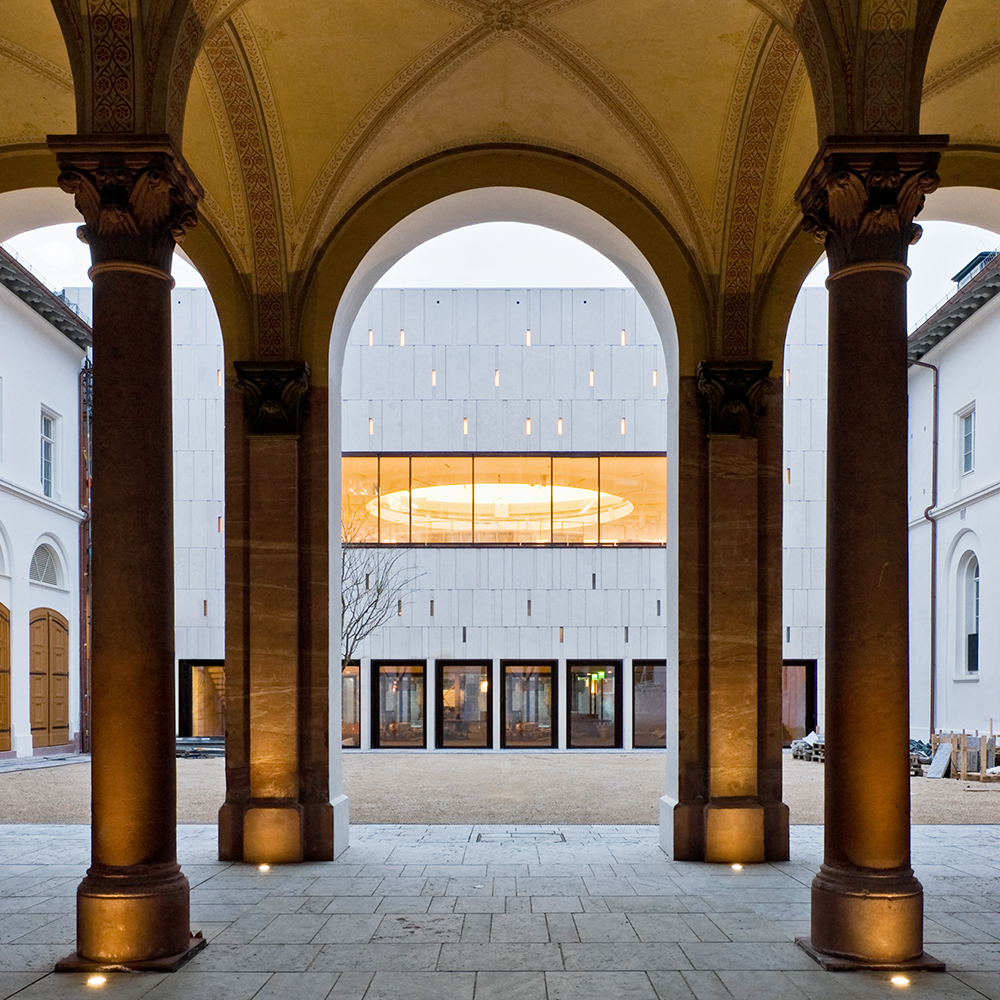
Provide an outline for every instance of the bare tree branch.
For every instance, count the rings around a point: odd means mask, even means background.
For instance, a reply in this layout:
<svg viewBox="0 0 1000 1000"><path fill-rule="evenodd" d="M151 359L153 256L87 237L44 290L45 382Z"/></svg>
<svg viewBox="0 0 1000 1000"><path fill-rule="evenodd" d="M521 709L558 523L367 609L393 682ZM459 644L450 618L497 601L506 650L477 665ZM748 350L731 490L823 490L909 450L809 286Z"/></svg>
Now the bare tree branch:
<svg viewBox="0 0 1000 1000"><path fill-rule="evenodd" d="M371 536L370 525L364 524L369 518L364 506L342 512L342 575L341 584L342 606L341 625L342 647L342 667L353 660L355 652L362 641L398 613L401 601L405 602L407 593L423 574L410 565L409 550L378 544Z"/></svg>

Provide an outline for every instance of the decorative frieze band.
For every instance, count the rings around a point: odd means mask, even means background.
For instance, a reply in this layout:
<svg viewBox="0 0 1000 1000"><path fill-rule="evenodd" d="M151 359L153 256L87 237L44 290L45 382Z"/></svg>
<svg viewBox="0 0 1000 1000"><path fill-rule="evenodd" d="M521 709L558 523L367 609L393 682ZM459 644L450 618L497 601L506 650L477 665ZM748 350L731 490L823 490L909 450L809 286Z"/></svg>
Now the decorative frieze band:
<svg viewBox="0 0 1000 1000"><path fill-rule="evenodd" d="M803 212L803 228L826 248L832 276L844 267L881 262L905 265L908 247L919 239L922 229L912 221L923 207L926 195L938 187L937 166L949 137L936 135L899 138L873 146L860 140L832 136L823 145L795 196Z"/></svg>
<svg viewBox="0 0 1000 1000"><path fill-rule="evenodd" d="M304 414L309 375L309 363L302 361L244 361L234 363L237 379L236 386L243 394L250 435L300 435Z"/></svg>
<svg viewBox="0 0 1000 1000"><path fill-rule="evenodd" d="M773 384L769 376L772 366L772 361L702 361L697 368L697 384L706 422L707 433L737 435L745 438L757 436L759 420L763 412L764 397Z"/></svg>
<svg viewBox="0 0 1000 1000"><path fill-rule="evenodd" d="M76 206L86 222L77 233L90 247L95 268L130 268L168 278L174 246L197 224L196 207L203 190L167 136L110 137L105 135L48 136L48 144L56 154L60 170L59 187L74 195Z"/></svg>

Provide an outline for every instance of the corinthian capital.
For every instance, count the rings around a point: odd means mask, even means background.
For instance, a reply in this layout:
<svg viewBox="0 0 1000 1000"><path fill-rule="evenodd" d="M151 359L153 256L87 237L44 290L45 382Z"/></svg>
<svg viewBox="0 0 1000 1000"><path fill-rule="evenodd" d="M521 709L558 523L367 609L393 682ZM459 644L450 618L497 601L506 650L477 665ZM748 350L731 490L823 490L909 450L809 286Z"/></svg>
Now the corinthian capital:
<svg viewBox="0 0 1000 1000"><path fill-rule="evenodd" d="M936 135L889 139L872 142L860 139L833 137L825 141L796 195L803 213L803 228L826 247L832 274L844 268L876 262L905 267L908 247L918 240L923 230L913 221L923 207L925 196L938 186L937 164L949 137Z"/></svg>
<svg viewBox="0 0 1000 1000"><path fill-rule="evenodd" d="M78 229L79 238L90 246L94 267L125 265L169 274L173 248L197 222L195 210L202 191L186 163L174 149L168 136L81 136L49 136L49 145L56 153L60 170L59 187L74 195L76 205L86 223Z"/></svg>
<svg viewBox="0 0 1000 1000"><path fill-rule="evenodd" d="M697 368L697 385L702 402L708 433L738 435L745 438L757 436L759 419L763 412L764 397L773 385L769 376L772 366L772 361L702 361Z"/></svg>
<svg viewBox="0 0 1000 1000"><path fill-rule="evenodd" d="M237 378L236 387L244 394L244 404L251 434L300 435L309 376L309 365L303 361L234 362Z"/></svg>

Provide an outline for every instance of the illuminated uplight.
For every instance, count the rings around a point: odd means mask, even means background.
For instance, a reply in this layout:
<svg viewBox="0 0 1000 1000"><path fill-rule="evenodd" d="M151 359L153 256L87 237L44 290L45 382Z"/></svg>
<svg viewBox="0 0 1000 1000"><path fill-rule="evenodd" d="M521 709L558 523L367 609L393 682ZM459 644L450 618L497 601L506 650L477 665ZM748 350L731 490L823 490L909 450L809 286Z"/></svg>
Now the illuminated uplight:
<svg viewBox="0 0 1000 1000"><path fill-rule="evenodd" d="M626 346L626 333L625 329L621 329L621 346Z"/></svg>
<svg viewBox="0 0 1000 1000"><path fill-rule="evenodd" d="M529 435L531 434L531 419L529 416L526 420L526 434Z"/></svg>
<svg viewBox="0 0 1000 1000"><path fill-rule="evenodd" d="M92 975L86 981L88 986L96 987L104 985L107 981L105 976L101 975Z"/></svg>
<svg viewBox="0 0 1000 1000"><path fill-rule="evenodd" d="M910 985L910 980L906 977L902 975L898 975L891 977L890 982L897 987L904 987Z"/></svg>
<svg viewBox="0 0 1000 1000"><path fill-rule="evenodd" d="M500 374L499 369L495 370L494 385L497 388L500 384Z"/></svg>
<svg viewBox="0 0 1000 1000"><path fill-rule="evenodd" d="M436 387L436 369L432 369L431 374L431 383L432 387Z"/></svg>
<svg viewBox="0 0 1000 1000"><path fill-rule="evenodd" d="M258 866L258 871L266 872L270 870L270 866L265 863Z"/></svg>
<svg viewBox="0 0 1000 1000"><path fill-rule="evenodd" d="M400 331L400 346L405 346L405 332L402 328Z"/></svg>
<svg viewBox="0 0 1000 1000"><path fill-rule="evenodd" d="M371 328L368 332L368 346L373 346L373 331Z"/></svg>
<svg viewBox="0 0 1000 1000"><path fill-rule="evenodd" d="M740 871L744 868L743 867L740 863L735 863L731 865L731 869L735 871Z"/></svg>
<svg viewBox="0 0 1000 1000"><path fill-rule="evenodd" d="M463 421L463 435L468 435L468 418L464 416Z"/></svg>
<svg viewBox="0 0 1000 1000"><path fill-rule="evenodd" d="M624 435L626 434L626 418L622 416L621 421L621 434Z"/></svg>
<svg viewBox="0 0 1000 1000"><path fill-rule="evenodd" d="M592 388L595 384L594 379L594 369L591 369L589 375L589 384Z"/></svg>
<svg viewBox="0 0 1000 1000"><path fill-rule="evenodd" d="M626 517L635 509L632 503L617 495L579 487L539 485L520 483L475 483L475 518L477 531L495 528L530 530L548 529L550 517L559 531L575 524L593 524L598 517L603 524ZM392 492L373 499L365 505L370 514L386 522L417 525L451 531L470 530L473 511L473 484L466 483L425 487Z"/></svg>
<svg viewBox="0 0 1000 1000"><path fill-rule="evenodd" d="M652 386L656 387L658 383L658 370L653 368L652 375Z"/></svg>
<svg viewBox="0 0 1000 1000"><path fill-rule="evenodd" d="M531 331L529 328L526 332L526 346L531 347Z"/></svg>
<svg viewBox="0 0 1000 1000"><path fill-rule="evenodd" d="M368 425L368 430L370 436L374 433L374 423L373 418L369 418Z"/></svg>
<svg viewBox="0 0 1000 1000"><path fill-rule="evenodd" d="M557 423L557 434L562 435L563 433L563 418L559 416Z"/></svg>

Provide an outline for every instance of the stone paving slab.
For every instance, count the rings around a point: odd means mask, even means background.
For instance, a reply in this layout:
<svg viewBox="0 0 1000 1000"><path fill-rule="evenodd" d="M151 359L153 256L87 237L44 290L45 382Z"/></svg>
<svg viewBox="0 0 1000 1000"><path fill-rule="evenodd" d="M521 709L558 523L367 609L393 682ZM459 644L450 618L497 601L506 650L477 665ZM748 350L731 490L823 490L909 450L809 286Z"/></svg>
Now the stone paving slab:
<svg viewBox="0 0 1000 1000"><path fill-rule="evenodd" d="M192 882L192 920L210 944L177 974L109 975L100 995L130 1000L607 1000L860 1000L904 995L939 1000L1000 1000L1000 827L914 827L914 869L926 879L925 939L932 953L949 964L947 974L915 974L905 995L889 983L888 973L826 973L792 943L809 929L809 883L822 855L822 828L794 827L791 863L730 867L672 861L659 851L656 827L353 826L351 847L334 863L258 868L218 862L215 827L179 827L179 857ZM0 826L0 1000L61 1000L94 994L79 974L52 974L53 963L73 950L75 889L88 864L88 827Z"/></svg>

